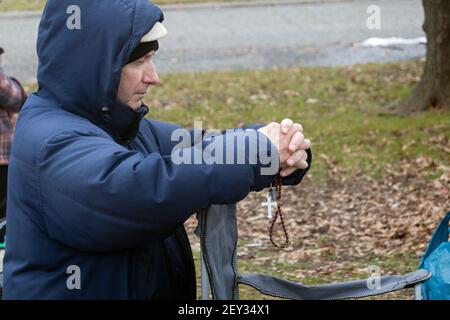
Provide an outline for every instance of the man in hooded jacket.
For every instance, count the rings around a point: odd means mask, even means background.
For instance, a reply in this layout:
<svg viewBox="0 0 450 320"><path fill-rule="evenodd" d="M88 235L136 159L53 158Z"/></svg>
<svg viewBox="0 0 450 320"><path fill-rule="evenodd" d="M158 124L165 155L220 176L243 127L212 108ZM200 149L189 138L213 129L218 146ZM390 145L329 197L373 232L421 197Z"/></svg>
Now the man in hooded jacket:
<svg viewBox="0 0 450 320"><path fill-rule="evenodd" d="M143 118L149 109L142 102L146 89L159 81L151 57L158 47L158 39L165 35L162 10L145 0L83 0L79 1L49 0L42 16L38 35L37 50L39 58L38 78L39 90L28 98L20 114L13 144L9 172L6 249L4 265L4 299L196 299L195 271L191 249L183 224L193 213L212 204L236 203L252 191L258 191L270 186L277 174L260 174L264 165L258 155L256 163L230 165L200 164L173 164L170 154L175 144L170 135L180 126ZM285 166L283 185L299 184L307 169L306 159L310 162L309 142L302 139L297 126L296 133L290 136L291 142L296 141L290 164ZM257 150L281 158L281 147L269 141ZM266 137L268 132L254 127L255 136L245 136L246 145ZM227 135L236 137L244 133L237 131ZM290 132L296 126L287 121ZM191 154L193 146L183 151Z"/></svg>

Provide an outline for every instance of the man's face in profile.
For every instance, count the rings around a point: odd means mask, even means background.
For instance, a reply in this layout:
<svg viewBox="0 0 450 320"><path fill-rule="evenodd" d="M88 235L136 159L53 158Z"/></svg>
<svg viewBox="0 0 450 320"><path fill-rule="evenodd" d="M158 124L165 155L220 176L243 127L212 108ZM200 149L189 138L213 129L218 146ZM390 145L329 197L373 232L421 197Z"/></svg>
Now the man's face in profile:
<svg viewBox="0 0 450 320"><path fill-rule="evenodd" d="M131 107L132 109L137 110L141 105L143 99L147 93L147 90L150 85L155 85L159 83L159 78L154 64L152 58L156 52L152 51L151 52L139 59L128 64L123 67L120 80L117 97L119 101Z"/></svg>

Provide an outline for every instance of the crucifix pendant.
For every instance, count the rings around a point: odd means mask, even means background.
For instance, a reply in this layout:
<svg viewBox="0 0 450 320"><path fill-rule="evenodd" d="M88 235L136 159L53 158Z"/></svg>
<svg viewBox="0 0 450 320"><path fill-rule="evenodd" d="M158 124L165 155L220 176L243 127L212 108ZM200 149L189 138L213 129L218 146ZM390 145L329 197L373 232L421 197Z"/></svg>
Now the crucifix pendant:
<svg viewBox="0 0 450 320"><path fill-rule="evenodd" d="M277 203L276 194L274 190L272 190L268 192L266 196L267 202L262 203L262 206L267 207L267 215L268 219L272 219L272 206L277 206Z"/></svg>

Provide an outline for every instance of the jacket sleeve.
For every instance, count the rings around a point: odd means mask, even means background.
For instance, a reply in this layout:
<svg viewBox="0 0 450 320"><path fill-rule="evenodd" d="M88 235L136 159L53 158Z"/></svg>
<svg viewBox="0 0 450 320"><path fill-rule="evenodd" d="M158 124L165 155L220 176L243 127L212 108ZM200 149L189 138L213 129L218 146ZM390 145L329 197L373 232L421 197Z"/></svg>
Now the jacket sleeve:
<svg viewBox="0 0 450 320"><path fill-rule="evenodd" d="M172 148L174 147L175 143L169 144L167 143L171 141L171 135L174 130L181 128L180 126L175 124L153 120L145 120L149 122L153 129L154 134L160 142L162 153L166 154L170 154ZM298 169L288 176L282 178L282 184L287 186L298 185L310 169L312 162L312 153L310 148L306 151L308 155L307 162L309 166L305 169ZM263 124L253 124L245 127L244 129L257 130L264 126ZM267 186L262 186L257 188L251 191L259 191L263 190ZM191 130L191 135L193 138L193 133ZM192 139L193 142L196 139Z"/></svg>
<svg viewBox="0 0 450 320"><path fill-rule="evenodd" d="M276 175L262 175L261 170L264 166L258 157L256 164L229 165L211 164L175 164L169 156L154 152L146 156L135 151L131 151L117 144L107 137L78 134L70 132L57 135L46 142L39 155L37 170L42 206L49 236L57 241L80 250L91 251L110 251L124 249L166 237L196 211L212 204L228 204L237 202L244 198L251 190L269 185ZM260 144L258 152L278 157L277 148L265 139L266 145ZM224 148L224 135L203 143L203 147L211 147ZM261 133L243 136L246 144L252 143L261 138ZM196 152L195 147L181 149L180 153L190 155ZM238 138L243 132L228 134L226 138ZM236 152L244 146L235 144ZM246 155L248 161L251 155L248 151Z"/></svg>
<svg viewBox="0 0 450 320"><path fill-rule="evenodd" d="M306 162L308 163L308 167L305 169L299 169L293 172L293 173L286 177L282 178L282 184L285 185L297 185L299 184L310 169L312 164L312 153L311 149L307 149L309 150L306 150L307 154L307 158Z"/></svg>

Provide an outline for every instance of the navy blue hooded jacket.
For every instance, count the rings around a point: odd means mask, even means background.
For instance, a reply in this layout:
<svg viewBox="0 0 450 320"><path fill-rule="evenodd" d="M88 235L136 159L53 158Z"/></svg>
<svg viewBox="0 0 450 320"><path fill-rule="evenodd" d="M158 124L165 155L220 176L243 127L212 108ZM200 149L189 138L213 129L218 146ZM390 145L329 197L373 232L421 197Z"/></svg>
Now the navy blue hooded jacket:
<svg viewBox="0 0 450 320"><path fill-rule="evenodd" d="M261 160L255 164L223 165L174 164L169 156L175 143L170 138L177 125L145 119L144 115L149 110L144 106L137 112L116 100L121 70L139 41L163 15L160 9L145 0L84 0L78 1L48 0L39 28L37 48L39 60L38 79L39 91L29 97L19 116L9 168L6 249L4 265L4 299L196 299L195 273L192 254L183 224L193 213L212 204L234 203L242 199L251 191L260 190L270 185L275 175L261 175ZM80 29L67 29L68 7L75 2L80 8ZM285 184L298 184L305 172L300 170L284 180ZM258 149L273 155L277 153L270 141ZM78 268L80 279L79 286L73 287L74 268ZM183 151L190 153L194 147L190 146ZM261 138L262 133L256 132L255 139ZM237 136L243 132L222 135ZM253 138L246 136L246 145Z"/></svg>

